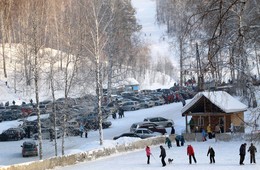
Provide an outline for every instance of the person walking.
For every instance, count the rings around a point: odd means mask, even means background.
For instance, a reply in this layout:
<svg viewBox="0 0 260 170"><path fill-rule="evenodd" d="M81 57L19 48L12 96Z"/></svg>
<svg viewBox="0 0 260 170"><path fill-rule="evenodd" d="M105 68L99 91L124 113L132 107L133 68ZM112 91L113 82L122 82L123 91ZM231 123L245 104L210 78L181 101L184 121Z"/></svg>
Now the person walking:
<svg viewBox="0 0 260 170"><path fill-rule="evenodd" d="M256 163L255 156L255 154L257 151L256 147L252 144L254 143L251 143L251 145L248 150L249 153L250 151L250 164L255 163Z"/></svg>
<svg viewBox="0 0 260 170"><path fill-rule="evenodd" d="M207 135L206 131L202 128L201 132L202 136L202 140L203 142L208 140L206 138L207 136Z"/></svg>
<svg viewBox="0 0 260 170"><path fill-rule="evenodd" d="M83 136L84 128L83 124L81 124L79 129L80 131L80 136L82 137Z"/></svg>
<svg viewBox="0 0 260 170"><path fill-rule="evenodd" d="M161 162L163 167L166 166L165 158L166 156L166 152L162 145L160 145L161 153L159 157L161 158Z"/></svg>
<svg viewBox="0 0 260 170"><path fill-rule="evenodd" d="M177 148L178 147L180 147L180 139L181 141L180 135L177 135L175 138Z"/></svg>
<svg viewBox="0 0 260 170"><path fill-rule="evenodd" d="M172 135L175 134L175 129L173 125L171 128L171 133Z"/></svg>
<svg viewBox="0 0 260 170"><path fill-rule="evenodd" d="M173 146L172 145L171 141L169 137L166 137L165 144L167 144L167 145L169 149Z"/></svg>
<svg viewBox="0 0 260 170"><path fill-rule="evenodd" d="M215 153L214 149L210 146L207 153L207 156L210 155L210 164L215 163L215 159L214 156L215 158Z"/></svg>
<svg viewBox="0 0 260 170"><path fill-rule="evenodd" d="M211 124L208 124L207 129L207 131L209 139L212 139L212 135Z"/></svg>
<svg viewBox="0 0 260 170"><path fill-rule="evenodd" d="M146 146L146 150L145 148L147 159L147 164L150 164L150 159L151 151L149 146Z"/></svg>
<svg viewBox="0 0 260 170"><path fill-rule="evenodd" d="M240 163L239 161L240 165L244 165L244 163L243 163L245 158L246 152L246 143L245 143L241 145L239 151L240 159Z"/></svg>
<svg viewBox="0 0 260 170"><path fill-rule="evenodd" d="M194 161L196 164L197 162L195 157L195 153L193 147L190 145L188 145L187 148L187 154L189 157L189 163L192 164L192 157Z"/></svg>

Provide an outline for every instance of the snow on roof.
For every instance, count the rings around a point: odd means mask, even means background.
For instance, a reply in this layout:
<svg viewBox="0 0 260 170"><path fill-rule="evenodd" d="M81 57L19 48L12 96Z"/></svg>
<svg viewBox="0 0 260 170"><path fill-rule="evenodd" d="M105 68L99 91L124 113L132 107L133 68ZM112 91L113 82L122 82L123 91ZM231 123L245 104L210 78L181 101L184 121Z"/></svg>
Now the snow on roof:
<svg viewBox="0 0 260 170"><path fill-rule="evenodd" d="M236 99L226 92L224 91L207 91L203 92L200 92L194 96L192 100L181 110L181 113L183 113L186 111L199 100L203 96L210 100L211 102L221 109L226 113L230 113L234 112L243 111L247 110L247 106Z"/></svg>
<svg viewBox="0 0 260 170"><path fill-rule="evenodd" d="M126 78L124 81L124 85L139 85L138 81L136 79L132 78Z"/></svg>

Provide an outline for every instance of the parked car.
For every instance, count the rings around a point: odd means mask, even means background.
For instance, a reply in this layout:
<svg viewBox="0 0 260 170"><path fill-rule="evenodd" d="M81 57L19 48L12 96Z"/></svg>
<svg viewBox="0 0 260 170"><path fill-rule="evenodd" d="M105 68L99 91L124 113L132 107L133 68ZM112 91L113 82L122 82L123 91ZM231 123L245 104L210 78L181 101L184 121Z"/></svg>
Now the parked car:
<svg viewBox="0 0 260 170"><path fill-rule="evenodd" d="M35 141L26 141L21 145L22 149L22 155L23 157L30 156L38 156L38 150L37 146L38 146Z"/></svg>
<svg viewBox="0 0 260 170"><path fill-rule="evenodd" d="M41 129L42 139L46 140L44 139L50 139L51 134L50 131L52 129L48 128L43 128ZM62 137L62 130L57 128L56 131L57 139ZM35 133L34 135L33 133L33 137L36 141L37 140L39 135L37 134L39 133ZM54 138L55 136L53 133L52 137ZM54 130L53 131L54 133Z"/></svg>
<svg viewBox="0 0 260 170"><path fill-rule="evenodd" d="M174 124L173 120L164 118L162 117L148 117L150 118L146 118L145 117L144 122L150 122L154 123L158 125L161 125L165 127L171 127L173 124L174 126Z"/></svg>
<svg viewBox="0 0 260 170"><path fill-rule="evenodd" d="M164 126L156 125L158 124L153 123L149 122L151 123L144 123L139 126L139 128L144 128L148 129L153 132L157 132L162 134L163 135L167 133L167 132Z"/></svg>
<svg viewBox="0 0 260 170"><path fill-rule="evenodd" d="M140 136L132 132L128 132L130 133L124 133L118 136L116 136L112 139L115 140L116 140L122 137L129 137L142 138Z"/></svg>
<svg viewBox="0 0 260 170"><path fill-rule="evenodd" d="M79 136L80 135L80 131L78 127L72 126L66 126L66 132L67 136Z"/></svg>
<svg viewBox="0 0 260 170"><path fill-rule="evenodd" d="M2 117L3 122L4 121L8 121L15 120L22 117L22 113L20 111L16 110L8 110L4 111L1 113Z"/></svg>
<svg viewBox="0 0 260 170"><path fill-rule="evenodd" d="M0 140L3 141L19 140L23 139L24 135L21 131L21 130L13 128L12 128L5 130L0 136Z"/></svg>
<svg viewBox="0 0 260 170"><path fill-rule="evenodd" d="M120 107L125 111L130 111L131 110L132 111L140 109L140 105L139 102L135 101L130 101L122 103L122 105Z"/></svg>
<svg viewBox="0 0 260 170"><path fill-rule="evenodd" d="M146 108L153 107L155 104L153 101L145 99L140 99L139 101L141 109L142 108Z"/></svg>
<svg viewBox="0 0 260 170"><path fill-rule="evenodd" d="M87 128L89 130L94 129L92 130L97 130L99 128L99 124L97 120L92 120L94 121L89 121L85 122L85 128ZM109 121L103 120L102 124L102 128L104 129L108 128L113 124Z"/></svg>
<svg viewBox="0 0 260 170"><path fill-rule="evenodd" d="M109 103L105 106L104 105L104 110L110 114L116 113L118 110L117 111L117 106L116 102L113 101Z"/></svg>
<svg viewBox="0 0 260 170"><path fill-rule="evenodd" d="M154 101L156 107L157 106L165 104L165 102L163 98L156 97L152 97L151 100Z"/></svg>
<svg viewBox="0 0 260 170"><path fill-rule="evenodd" d="M161 134L159 133L153 132L148 129L144 128L138 128L134 133L141 137L143 139L151 137L155 137Z"/></svg>
<svg viewBox="0 0 260 170"><path fill-rule="evenodd" d="M135 132L135 130L141 126L141 125L145 123L146 122L136 122L138 123L133 123L130 128L130 132Z"/></svg>

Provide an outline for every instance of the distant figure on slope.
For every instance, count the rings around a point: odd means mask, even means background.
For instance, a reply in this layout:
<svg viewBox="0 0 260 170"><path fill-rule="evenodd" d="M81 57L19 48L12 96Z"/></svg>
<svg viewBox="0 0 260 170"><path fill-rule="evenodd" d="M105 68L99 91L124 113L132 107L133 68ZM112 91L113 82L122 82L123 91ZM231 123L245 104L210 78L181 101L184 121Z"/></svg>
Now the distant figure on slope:
<svg viewBox="0 0 260 170"><path fill-rule="evenodd" d="M150 159L151 151L149 146L146 146L146 150L145 148L147 159L147 164L150 164Z"/></svg>
<svg viewBox="0 0 260 170"><path fill-rule="evenodd" d="M197 162L195 157L195 153L193 147L190 145L188 145L187 150L187 154L189 157L189 163L192 164L192 157L194 161L196 164Z"/></svg>
<svg viewBox="0 0 260 170"><path fill-rule="evenodd" d="M210 164L215 163L215 159L214 156L215 158L215 153L214 149L210 146L207 153L207 156L210 155Z"/></svg>

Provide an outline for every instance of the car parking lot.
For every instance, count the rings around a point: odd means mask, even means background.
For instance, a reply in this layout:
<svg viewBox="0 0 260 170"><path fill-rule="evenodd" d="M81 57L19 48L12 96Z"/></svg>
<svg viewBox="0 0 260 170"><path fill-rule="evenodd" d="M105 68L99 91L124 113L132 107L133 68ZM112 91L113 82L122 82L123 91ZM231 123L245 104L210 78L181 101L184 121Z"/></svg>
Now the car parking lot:
<svg viewBox="0 0 260 170"><path fill-rule="evenodd" d="M45 135L44 139L48 139L50 134L47 129L53 126L54 115L52 113L52 107L54 103L56 106L56 125L58 129L61 129L63 119L58 119L65 114L67 115L67 122L76 121L75 125L72 126L68 124L67 135L75 136L79 134L79 124L84 124L85 128L89 130L98 130L98 112L95 101L95 96L91 95L87 95L80 98L68 98L68 104L65 110L65 98L60 98L53 102L48 100L40 102L39 106L41 114L49 114L49 117L41 120L41 125ZM170 89L159 89L157 90L146 90L143 92L124 92L120 94L112 95L112 96L108 103L102 103L102 107L101 109L103 122L102 122L103 128L110 128L112 125L111 121L107 120L113 116L110 115L118 114L119 109L123 109L125 111L134 111L142 109L146 109L178 101L182 98L185 99L191 97L188 92L180 91L174 91ZM23 119L24 123L22 126L23 130L27 132L29 128L30 135L26 132L26 136L32 137L37 136L38 130L38 121L26 121L29 116L36 115L35 103L23 103L22 105L0 106L0 117L3 121ZM165 128L174 125L174 121L159 117L146 117L143 121L151 125L139 125L139 128L145 128L153 132L158 132L165 135ZM0 140L13 140L3 136ZM23 137L19 137L14 139L19 140Z"/></svg>

